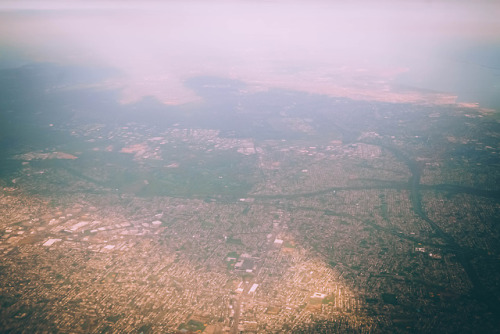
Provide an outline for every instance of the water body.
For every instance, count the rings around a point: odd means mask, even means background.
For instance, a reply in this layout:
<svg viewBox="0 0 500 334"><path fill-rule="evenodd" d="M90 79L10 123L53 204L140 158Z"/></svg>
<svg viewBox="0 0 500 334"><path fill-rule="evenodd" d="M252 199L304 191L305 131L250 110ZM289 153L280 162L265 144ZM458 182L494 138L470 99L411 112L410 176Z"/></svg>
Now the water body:
<svg viewBox="0 0 500 334"><path fill-rule="evenodd" d="M496 41L472 42L462 41L443 45L436 49L434 53L424 59L415 59L409 63L410 70L397 77L394 84L418 89L449 93L457 96L457 103L477 103L482 107L500 111L500 42Z"/></svg>
<svg viewBox="0 0 500 334"><path fill-rule="evenodd" d="M422 169L416 161L396 148L384 145L383 147L393 153L395 157L406 164L411 172L411 176L409 180L410 192L410 198L414 212L422 219L428 223L439 237L443 239L458 261L464 269L468 277L472 284L473 288L474 297L486 304L491 312L495 314L497 323L500 324L500 300L485 287L481 281L478 273L473 267L471 263L472 258L472 254L467 253L467 251L457 243L451 235L443 230L437 223L429 218L421 202L420 183Z"/></svg>

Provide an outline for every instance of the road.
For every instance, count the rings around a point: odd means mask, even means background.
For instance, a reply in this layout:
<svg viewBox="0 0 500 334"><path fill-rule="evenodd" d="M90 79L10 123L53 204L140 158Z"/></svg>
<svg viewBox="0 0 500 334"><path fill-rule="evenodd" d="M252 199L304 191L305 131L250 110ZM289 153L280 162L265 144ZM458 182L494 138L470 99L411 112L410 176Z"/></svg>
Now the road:
<svg viewBox="0 0 500 334"><path fill-rule="evenodd" d="M275 246L274 241L282 230L282 221L278 226L274 227L272 231L268 234L271 234L261 252L259 257L260 259L256 264L253 277L243 281L243 290L235 301L233 305L234 314L233 318L233 322L230 333L233 334L239 333L238 328L240 322L242 305L247 303L253 297L248 293L253 284L259 284L259 277L261 272L262 266L268 254Z"/></svg>

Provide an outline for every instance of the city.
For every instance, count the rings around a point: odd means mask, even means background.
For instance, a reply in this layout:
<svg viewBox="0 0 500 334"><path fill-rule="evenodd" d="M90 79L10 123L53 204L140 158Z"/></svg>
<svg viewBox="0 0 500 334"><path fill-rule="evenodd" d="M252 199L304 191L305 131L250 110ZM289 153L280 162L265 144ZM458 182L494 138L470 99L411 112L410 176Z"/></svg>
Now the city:
<svg viewBox="0 0 500 334"><path fill-rule="evenodd" d="M499 194L488 165L470 161L459 161L451 154L460 146L472 147L484 160L497 156L497 149L474 137L432 133L432 122L455 117L469 117L471 129L481 126L482 113L443 108L442 115L417 107L406 115L423 119L419 138L402 125L406 120L391 119L398 127L388 127L392 109L384 106L379 112L381 127L363 128L362 121L357 137L351 140L353 125L347 131L321 132L313 121L281 112L282 123L303 137L278 139L226 136L221 130L177 125L162 129L144 124L60 123L50 128L69 133L75 141L62 145L12 156L21 166L10 180L2 179L1 206L1 327L8 331L24 331L100 333L108 332L237 333L321 332L321 328L334 328L339 332L365 333L392 332L428 332L452 321L456 324L447 331L496 327L498 310L484 295L499 296L499 272L492 264L500 259L498 244L500 233L495 222L500 212ZM352 120L345 118L336 121L344 126Z"/></svg>

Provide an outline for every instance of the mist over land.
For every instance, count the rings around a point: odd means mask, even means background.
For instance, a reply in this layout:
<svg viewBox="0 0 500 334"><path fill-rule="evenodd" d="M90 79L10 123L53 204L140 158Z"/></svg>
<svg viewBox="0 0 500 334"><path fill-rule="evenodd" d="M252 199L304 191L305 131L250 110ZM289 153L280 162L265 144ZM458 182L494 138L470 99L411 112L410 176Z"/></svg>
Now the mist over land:
<svg viewBox="0 0 500 334"><path fill-rule="evenodd" d="M375 100L406 99L411 102L428 98L421 90L450 96L450 103L456 95L460 102L480 103L487 108L496 108L498 92L498 6L488 1L476 3L439 1L402 3L390 1L373 3L357 1L351 3L316 1L306 4L296 1L256 2L249 1L179 2L128 2L120 6L113 2L75 2L71 3L45 2L5 2L2 14L3 61L19 64L36 61L60 62L88 66L96 65L112 67L122 72L123 77L114 83L124 89L123 101L133 101L145 95L153 95L163 102L179 104L197 98L183 83L185 79L199 75L212 75L242 80L257 87L282 87L334 96L350 95Z"/></svg>
<svg viewBox="0 0 500 334"><path fill-rule="evenodd" d="M341 2L258 1L114 2L3 1L0 8L0 329L5 332L146 333L426 333L497 332L499 309L500 207L499 171L500 7L492 2L413 1Z"/></svg>

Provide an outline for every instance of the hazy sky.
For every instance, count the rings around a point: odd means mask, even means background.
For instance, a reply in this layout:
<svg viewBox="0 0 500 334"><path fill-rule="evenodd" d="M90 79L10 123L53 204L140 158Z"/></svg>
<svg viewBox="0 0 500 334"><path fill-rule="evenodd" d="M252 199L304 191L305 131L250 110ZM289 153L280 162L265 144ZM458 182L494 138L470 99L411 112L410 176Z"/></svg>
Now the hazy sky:
<svg viewBox="0 0 500 334"><path fill-rule="evenodd" d="M136 99L143 95L153 95L167 103L183 103L196 97L181 84L186 78L197 75L215 75L241 79L258 88L283 87L333 95L390 100L423 98L410 90L422 88L453 95L481 88L482 92L499 93L500 41L500 4L494 1L258 1L164 1L160 2L128 1L5 1L0 4L0 65L5 66L41 61L115 67L125 74L116 84L124 87L124 101ZM470 81L472 76L474 82L464 86L463 81ZM467 102L478 102L466 97Z"/></svg>

